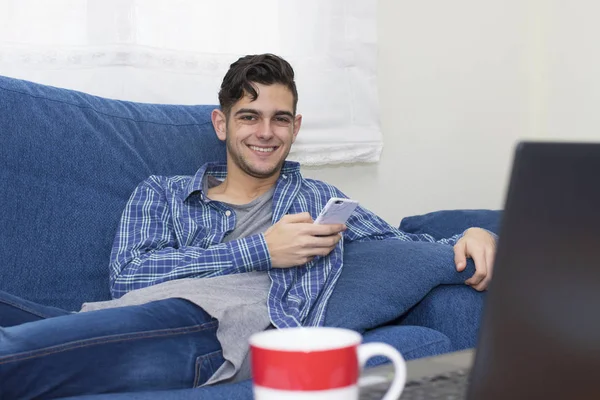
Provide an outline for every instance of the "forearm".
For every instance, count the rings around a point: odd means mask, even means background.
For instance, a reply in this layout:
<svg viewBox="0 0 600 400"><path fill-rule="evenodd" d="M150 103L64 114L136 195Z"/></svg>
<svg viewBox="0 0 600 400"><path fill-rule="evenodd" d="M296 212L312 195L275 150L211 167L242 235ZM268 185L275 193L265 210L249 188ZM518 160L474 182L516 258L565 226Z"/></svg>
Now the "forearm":
<svg viewBox="0 0 600 400"><path fill-rule="evenodd" d="M427 234L415 234L407 233L389 224L377 215L366 209L359 207L355 213L347 223L348 229L344 233L346 240L351 241L388 240L395 240L408 241L437 243L449 245L454 245L460 238L463 234L455 235L451 237L438 240L432 236Z"/></svg>
<svg viewBox="0 0 600 400"><path fill-rule="evenodd" d="M454 235L448 238L437 239L429 234L416 234L404 232L397 228L392 226L370 211L363 208L359 207L353 216L348 222L348 229L344 234L347 241L391 240L395 240L436 243L453 246L464 236L467 231ZM498 236L492 232L486 230L497 242Z"/></svg>
<svg viewBox="0 0 600 400"><path fill-rule="evenodd" d="M176 279L209 277L255 271L265 271L271 268L271 262L267 246L263 235L259 234L216 245L206 249L197 247L174 248L170 247L149 251L141 249L116 249L111 257L110 274L111 293L114 298L118 298L130 291Z"/></svg>

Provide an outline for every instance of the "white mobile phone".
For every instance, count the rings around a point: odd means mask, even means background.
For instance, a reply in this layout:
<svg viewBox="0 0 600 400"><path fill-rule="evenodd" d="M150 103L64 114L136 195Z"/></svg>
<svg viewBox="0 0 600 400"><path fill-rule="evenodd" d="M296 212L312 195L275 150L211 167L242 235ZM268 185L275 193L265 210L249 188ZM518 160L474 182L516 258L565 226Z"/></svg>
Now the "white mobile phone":
<svg viewBox="0 0 600 400"><path fill-rule="evenodd" d="M353 200L341 198L331 198L327 203L315 221L318 224L345 224L358 205L359 203Z"/></svg>

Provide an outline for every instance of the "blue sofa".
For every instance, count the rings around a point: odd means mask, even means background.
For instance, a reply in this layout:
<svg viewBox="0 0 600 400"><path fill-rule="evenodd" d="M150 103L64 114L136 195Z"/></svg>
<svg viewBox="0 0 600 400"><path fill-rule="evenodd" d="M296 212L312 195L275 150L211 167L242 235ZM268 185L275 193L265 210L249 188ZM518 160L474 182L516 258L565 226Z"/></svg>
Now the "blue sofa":
<svg viewBox="0 0 600 400"><path fill-rule="evenodd" d="M150 175L177 175L192 174L206 161L225 160L225 147L216 138L210 120L211 105L189 106L143 104L105 99L77 92L0 76L0 228L0 289L36 302L77 311L83 301L109 300L108 263L112 241L124 206L135 185ZM466 278L452 272L452 257L448 249L441 250L425 243L397 244L351 244L346 246L348 272L336 290L328 316L330 325L350 327L364 333L367 341L383 341L404 349L406 359L472 346L474 341L460 342L461 338L448 338L427 324L434 314L443 314L449 302L422 301L426 296L434 300L438 285L459 283ZM449 236L473 225L479 225L498 232L499 213L485 210L445 211L404 219L401 227L408 232L429 233L437 237ZM92 398L169 398L220 399L251 398L249 381L208 388L137 394L114 394ZM407 296L403 287L389 288L383 273L374 274L363 265L378 258L377 262L400 276L403 268L414 270L411 260L422 259L427 268L421 268L423 277L431 276L430 270L442 271L418 293ZM348 306L357 290L366 284L373 293L361 300L364 312ZM476 314L481 304L480 299L466 299L474 304ZM373 329L390 321L396 324ZM413 354L405 348L409 345L415 350ZM424 308L414 313L414 305ZM466 297L480 295L473 291ZM371 360L373 365L385 360Z"/></svg>

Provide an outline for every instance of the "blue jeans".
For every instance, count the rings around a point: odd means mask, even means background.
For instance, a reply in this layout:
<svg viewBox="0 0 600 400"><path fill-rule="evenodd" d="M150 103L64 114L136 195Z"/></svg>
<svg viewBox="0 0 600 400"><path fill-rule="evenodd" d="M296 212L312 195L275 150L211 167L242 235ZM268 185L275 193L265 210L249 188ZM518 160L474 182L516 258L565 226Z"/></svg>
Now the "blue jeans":
<svg viewBox="0 0 600 400"><path fill-rule="evenodd" d="M415 307L409 311L406 317L410 322L397 320L386 326L364 332L364 342L384 341L396 347L406 359L411 359L448 352L456 349L455 341L464 332L463 344L473 345L479 318L478 314L484 295L464 285L445 285L433 290ZM76 400L225 400L252 400L252 384L250 379L239 383L208 386L202 388L164 392L148 392L115 394L108 396L80 396ZM375 357L369 360L369 365L377 365L388 361L382 357ZM406 323L413 323L416 317L427 326L407 326ZM341 322L337 315L329 313L329 323ZM341 291L336 297L352 301L351 297L345 297ZM341 311L348 312L347 308L343 310L333 308L334 312ZM356 315L355 325L359 323L360 315ZM348 307L357 303L347 303ZM441 329L443 333L434 329Z"/></svg>
<svg viewBox="0 0 600 400"><path fill-rule="evenodd" d="M53 398L81 394L160 390L196 387L204 383L224 362L220 344L215 336L218 322L199 307L183 299L170 299L134 306L79 313L74 313L33 303L0 291L0 398L12 399Z"/></svg>
<svg viewBox="0 0 600 400"><path fill-rule="evenodd" d="M324 325L355 330L363 334L366 341L381 340L381 335L386 332L395 334L386 336L386 341L405 353L406 359L415 358L473 347L476 343L485 294L476 291L463 283L476 272L473 260L468 260L467 268L462 272L456 272L453 247L434 243L390 241L373 241L369 242L354 242L346 245L344 256L344 267L329 302ZM370 365L383 361L379 358L370 361Z"/></svg>

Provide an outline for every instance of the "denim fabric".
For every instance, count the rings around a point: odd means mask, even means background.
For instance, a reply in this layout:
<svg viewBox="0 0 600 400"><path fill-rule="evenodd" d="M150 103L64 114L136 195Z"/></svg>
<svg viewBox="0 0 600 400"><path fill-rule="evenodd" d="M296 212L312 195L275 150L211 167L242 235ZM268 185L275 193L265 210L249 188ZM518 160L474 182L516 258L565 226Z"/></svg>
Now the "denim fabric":
<svg viewBox="0 0 600 400"><path fill-rule="evenodd" d="M451 342L450 351L456 351L475 347L477 341L486 292L479 292L466 285L443 285L434 289L419 303L402 317L394 322L395 324L408 325L415 325L430 328L443 334L449 338Z"/></svg>
<svg viewBox="0 0 600 400"><path fill-rule="evenodd" d="M433 330L421 327L401 326L389 326L365 333L363 343L384 342L392 345L401 351L404 357L408 360L424 356L444 353L448 351L451 342L446 336ZM146 392L115 394L107 395L79 396L68 399L73 400L170 400L252 400L252 382L248 380L237 383L220 385L212 387L206 387L190 390L176 390L165 392ZM389 361L382 357L374 357L368 361L367 366L375 366Z"/></svg>
<svg viewBox="0 0 600 400"><path fill-rule="evenodd" d="M152 174L167 176L193 174L205 161L225 161L225 147L215 136L210 120L211 106L181 106L145 104L117 101L0 76L0 182L5 190L0 190L0 227L0 289L36 302L76 311L83 301L109 300L107 271L111 246L121 213L130 194L138 183ZM333 296L336 300L329 308L329 320L342 326L356 326L363 331L396 318L399 312L418 302L440 277L434 273L430 281L425 272L440 269L441 261L432 255L419 259L420 247L431 248L437 245L423 243L406 244L414 259L409 265L399 265L397 277L409 275L397 281L384 274L369 274L368 269L394 271L390 262L384 269L385 254L359 258L354 264L367 266L362 270L351 271ZM139 398L180 398L241 399L249 393L247 383L189 390L124 395ZM441 296L430 302L424 301L408 313L425 316L420 321L427 326L439 321ZM463 231L464 218L431 220L436 229L426 232L426 220L421 221L414 233L439 233L440 227L454 234ZM7 326L37 319L38 315L14 310L10 313L0 312ZM385 331L391 336L385 342L393 343L400 334L410 343L407 327L401 325L400 330ZM44 316L59 316L64 310L44 308ZM425 282L412 294L410 283L422 280L425 275ZM44 376L35 365L27 379ZM108 322L117 325L128 323L122 315ZM402 262L410 257L391 256ZM347 264L352 265L351 259L346 255ZM106 365L109 370L117 362Z"/></svg>
<svg viewBox="0 0 600 400"><path fill-rule="evenodd" d="M390 325L381 327L368 331L363 334L363 343L380 342L390 344L400 352L405 360L409 360L443 354L451 351L452 344L449 338L445 335L435 330L419 326L394 326ZM367 367L388 363L390 361L385 357L379 355L368 360Z"/></svg>
<svg viewBox="0 0 600 400"><path fill-rule="evenodd" d="M421 327L403 326L389 326L370 331L365 333L363 343L378 342L384 342L392 345L400 350L406 360L447 352L450 345L449 339L442 334L433 330ZM74 397L69 400L165 400L183 400L187 399L200 400L249 400L253 398L251 380L246 380L238 383L219 385L212 387L206 387L190 390L179 390L164 392L146 392ZM377 356L369 360L366 366L374 366L388 362L386 358Z"/></svg>
<svg viewBox="0 0 600 400"><path fill-rule="evenodd" d="M12 399L53 398L79 394L108 393L193 388L205 382L224 362L220 345L216 337L217 321L193 304L181 299L170 299L141 305L74 314L58 310L23 301L0 291L0 322L13 326L0 327L0 398ZM38 319L44 316L52 316L45 319Z"/></svg>
<svg viewBox="0 0 600 400"><path fill-rule="evenodd" d="M494 233L499 234L502 212L495 210L443 210L421 215L405 217L401 222L400 229L409 233L420 234L429 234L437 239L445 238L461 232L471 227L480 227L488 230Z"/></svg>
<svg viewBox="0 0 600 400"><path fill-rule="evenodd" d="M346 245L344 251L344 268L331 297L324 325L352 329L364 334L366 341L383 341L395 347L408 359L424 357L474 346L479 328L484 295L465 285L464 281L475 272L473 260L469 260L465 271L457 273L454 261L454 252L452 246L430 243L388 241L354 242ZM384 363L383 357L370 360L369 365ZM407 326L385 326L381 325L411 325Z"/></svg>
<svg viewBox="0 0 600 400"><path fill-rule="evenodd" d="M0 289L36 302L76 311L83 301L109 300L108 269L110 251L121 213L131 193L139 182L151 175L169 175L192 174L207 161L225 161L225 145L216 138L209 115L216 106L184 106L145 104L112 100L0 76L0 132L2 139L0 150L0 205L0 263Z"/></svg>
<svg viewBox="0 0 600 400"><path fill-rule="evenodd" d="M462 234L436 241L428 235L409 235L390 225L372 212L359 206L345 224L347 228L343 233L344 241L339 243L326 257L318 257L304 266L292 269L284 268L272 268L266 241L262 234L255 234L222 244L223 237L236 227L236 217L226 205L208 200L199 192L207 175L221 180L227 177L227 164L209 163L200 168L194 176L159 177L153 176L138 185L127 204L114 242L110 266L110 284L113 297L118 298L130 291L181 278L201 278L256 271L266 271L272 281L268 298L269 315L273 325L279 328L322 325L329 298L341 273L343 244L358 241L379 241L389 239L407 242L420 242L454 244ZM281 174L275 185L272 221L279 221L284 215L309 212L315 219L331 197L345 197L338 189L321 181L305 179L301 176L299 163L286 161L282 167Z"/></svg>
<svg viewBox="0 0 600 400"><path fill-rule="evenodd" d="M146 307L133 308L128 306L129 314L122 309L104 310L105 318L91 317L92 313L79 314L90 317L83 321L75 322L75 315L60 309L40 305L0 292L0 326L4 327L21 325L20 329L0 329L3 337L17 337L21 340L29 341L36 336L45 334L49 331L54 332L53 338L44 338L48 341L56 341L58 335L64 337L65 330L81 339L87 335L78 324L84 324L87 332L98 329L98 324L104 324L106 320L119 321L124 318L131 322L133 316L141 312L155 315L154 309L159 302L151 303ZM423 327L405 326L389 326L365 332L363 342L385 342L399 349L406 360L447 352L450 345L449 339L441 333ZM154 392L137 392L102 395L84 395L75 397L83 399L144 399L148 398L175 399L181 398L206 399L251 399L251 383L247 381L236 384L219 385L215 387L190 390L177 390ZM199 358L196 367L200 369L198 376L203 379L210 375L222 362L220 351L216 351ZM125 377L118 374L114 367L109 366L103 371L90 371L94 376L93 381L98 385L109 379L124 385ZM56 369L60 369L63 375L69 375L66 367L57 367L55 358L45 357L42 364L39 359L35 359L36 368L44 369L48 372L52 372L51 377L61 380L63 376L57 376ZM0 377L6 384L0 391L0 395L14 396L5 390L11 386L10 374L18 368L32 368L22 363L9 365L11 369L3 370L0 365ZM368 367L388 362L384 357L375 357L368 361ZM98 388L84 381L78 389L88 393ZM76 358L83 360L95 359L97 363L105 365L92 354L87 353ZM181 370L174 367L173 360L164 360L164 363L173 374ZM102 352L108 359L110 351L118 350L117 346L108 348L100 343ZM41 390L44 388L29 382L26 386L29 390ZM146 348L146 357L156 360L155 352ZM46 397L37 393L18 393L19 398L28 398L34 394ZM174 304L166 307L172 307L180 312L179 299L173 299ZM122 335L125 330L124 323L118 322L118 330ZM52 396L68 396L68 392L53 392ZM128 327L132 331L140 332L133 322ZM61 324L64 330L59 332L56 328L56 324ZM128 350L132 352L140 350L131 346ZM172 318L164 313L160 315L166 319ZM149 345L165 345L163 341ZM128 356L119 351L119 358L124 357ZM40 340L36 348L44 347ZM78 363L74 363L78 370L82 366ZM149 386L142 388L148 390L153 389ZM114 390L107 386L106 391ZM117 389L124 392L125 387ZM42 383L36 378L37 385ZM65 315L67 318L55 318ZM52 386L58 381L52 380ZM32 373L32 378L38 374ZM129 390L137 389L131 386ZM168 349L173 350L172 344ZM72 385L73 390L78 390ZM0 352L0 364L2 356Z"/></svg>
<svg viewBox="0 0 600 400"><path fill-rule="evenodd" d="M70 312L65 310L49 306L43 306L27 300L22 299L16 296L0 291L0 328L6 328L27 323L70 314Z"/></svg>
<svg viewBox="0 0 600 400"><path fill-rule="evenodd" d="M344 267L330 300L325 320L325 326L345 327L361 332L390 323L406 313L438 285L462 285L465 280L472 276L475 270L471 259L463 272L457 272L454 262L454 252L451 246L433 243L388 241L354 242L346 245L344 251ZM451 312L445 318L452 320Z"/></svg>
<svg viewBox="0 0 600 400"><path fill-rule="evenodd" d="M105 395L88 395L69 397L68 400L253 400L252 385L251 379L237 383L200 388L196 389L187 389L164 391L148 392L124 393Z"/></svg>

